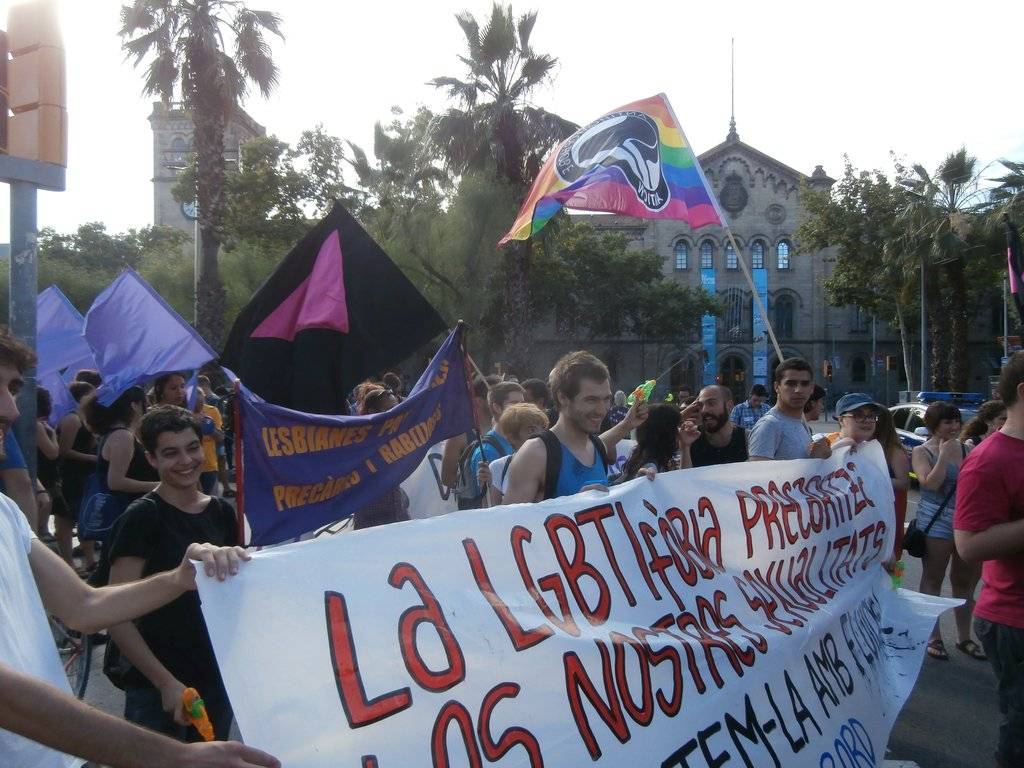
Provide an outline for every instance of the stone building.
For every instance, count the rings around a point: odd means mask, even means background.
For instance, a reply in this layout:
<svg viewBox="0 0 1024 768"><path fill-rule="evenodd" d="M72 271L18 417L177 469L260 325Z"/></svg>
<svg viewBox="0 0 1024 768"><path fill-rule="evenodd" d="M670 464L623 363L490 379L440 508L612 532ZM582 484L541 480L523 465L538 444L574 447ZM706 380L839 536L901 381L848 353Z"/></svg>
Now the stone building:
<svg viewBox="0 0 1024 768"><path fill-rule="evenodd" d="M154 225L176 227L194 236L196 216L195 205L187 203L178 203L171 194L179 173L184 168L193 149L193 124L190 116L180 103L153 102L153 112L149 115L153 137L153 159ZM239 108L225 129L225 159L228 164L238 162L240 145L254 138L266 135L266 129Z"/></svg>
<svg viewBox="0 0 1024 768"><path fill-rule="evenodd" d="M897 331L853 306L833 307L828 304L823 285L831 272L835 254L829 250L806 253L796 249L795 234L805 213L800 202L801 183L827 190L834 182L820 165L808 176L740 140L733 123L725 141L699 156L699 161L719 200L741 253L751 267L784 355L805 357L815 369L817 381L829 389L830 400L847 391L867 391L884 402L894 402L907 385ZM548 370L558 356L572 348L586 347L609 363L615 388L627 389L674 366L664 380L674 391L684 387L695 393L704 384L717 381L731 387L737 400L745 398L754 383L770 383L778 360L755 318L753 295L734 251L721 226L692 230L682 222L596 214L580 216L600 231L625 233L636 248L652 249L664 258L664 274L684 285L712 287L725 309L724 316L675 339L647 340L628 338L567 341L550 327L538 333L534 347L539 370ZM1000 364L993 337L1002 332L998 312L982 309L971 330L972 391L987 392L989 373ZM895 357L896 370L886 371L886 356ZM823 365L831 362L832 382L825 380ZM918 365L919 352L911 359Z"/></svg>

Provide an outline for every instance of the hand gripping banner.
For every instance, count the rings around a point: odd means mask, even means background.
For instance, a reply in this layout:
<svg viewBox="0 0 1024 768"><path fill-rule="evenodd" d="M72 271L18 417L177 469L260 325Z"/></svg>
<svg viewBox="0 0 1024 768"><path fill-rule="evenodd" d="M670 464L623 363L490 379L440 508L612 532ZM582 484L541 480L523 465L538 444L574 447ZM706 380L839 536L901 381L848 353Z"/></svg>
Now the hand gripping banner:
<svg viewBox="0 0 1024 768"><path fill-rule="evenodd" d="M952 603L893 589L881 565L892 552L894 515L891 486L881 449L873 442L855 452L842 448L829 460L748 463L679 471L547 502L462 512L309 541L256 553L238 577L221 583L199 575L203 611L244 740L277 755L290 768L444 766L723 766L818 768L881 765L891 727L916 678L934 617Z"/></svg>
<svg viewBox="0 0 1024 768"><path fill-rule="evenodd" d="M419 466L432 444L472 428L472 412L463 364L460 326L450 334L406 399L390 411L370 416L327 416L308 414L264 402L242 386L239 399L242 421L245 511L252 533L252 544L263 545L284 541L346 517L404 481Z"/></svg>

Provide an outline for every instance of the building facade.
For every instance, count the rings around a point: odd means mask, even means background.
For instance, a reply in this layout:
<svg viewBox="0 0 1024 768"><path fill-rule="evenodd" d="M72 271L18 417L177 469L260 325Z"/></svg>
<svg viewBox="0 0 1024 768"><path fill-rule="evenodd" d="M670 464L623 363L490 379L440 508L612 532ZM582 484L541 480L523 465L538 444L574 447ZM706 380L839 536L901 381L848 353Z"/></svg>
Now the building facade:
<svg viewBox="0 0 1024 768"><path fill-rule="evenodd" d="M149 119L153 136L153 159L154 225L176 227L194 236L196 225L196 209L194 204L177 202L171 193L180 172L184 169L193 150L193 124L190 116L180 103L155 102ZM225 131L225 161L229 164L236 164L239 159L239 147L249 140L266 135L266 129L239 108L235 112Z"/></svg>
<svg viewBox="0 0 1024 768"><path fill-rule="evenodd" d="M808 176L741 141L733 126L724 142L700 155L699 161L724 211L737 246L750 268L785 357L796 356L809 360L816 372L816 380L829 390L830 400L847 391L867 391L883 402L894 402L907 385L898 332L854 306L830 307L823 287L836 259L832 249L803 253L796 248L796 231L806 214L800 202L801 184L827 190L835 181L819 166ZM635 248L651 249L664 258L665 275L685 286L707 288L720 299L725 311L721 318L705 318L704 327L685 330L679 338L655 341L632 338L578 340L578 347L588 348L608 363L615 387L626 390L671 368L663 381L674 391L684 388L695 394L704 384L718 382L731 388L737 401L746 398L753 383L771 383L778 359L761 326L752 293L736 252L722 227L706 227L694 231L681 222L596 214L580 216L599 231L624 233ZM993 338L1001 332L1001 321L985 307L971 327L971 391L988 392L988 376L1000 364ZM536 340L537 370L544 370L571 346L552 329L545 329ZM894 358L895 370L886 370L886 356ZM825 375L825 364L830 364L831 382ZM918 365L919 352L915 351L912 364Z"/></svg>

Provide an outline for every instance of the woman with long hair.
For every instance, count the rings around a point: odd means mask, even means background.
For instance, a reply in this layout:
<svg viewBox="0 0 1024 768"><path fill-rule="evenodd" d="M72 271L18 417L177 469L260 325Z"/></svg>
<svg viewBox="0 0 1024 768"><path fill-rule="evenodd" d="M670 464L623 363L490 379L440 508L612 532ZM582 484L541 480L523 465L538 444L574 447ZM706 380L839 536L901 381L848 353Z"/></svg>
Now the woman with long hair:
<svg viewBox="0 0 1024 768"><path fill-rule="evenodd" d="M930 434L929 439L912 451L912 465L920 485L920 497L917 527L926 533L926 553L922 560L922 573L919 592L939 596L948 566L953 596L965 602L954 610L958 639L955 648L979 661L987 658L980 646L970 637L975 588L980 577L980 566L963 561L954 548L953 525L957 479L967 449L958 439L961 427L960 409L948 402L936 402L928 406L924 416L925 426ZM934 659L948 660L948 654L942 640L939 625L937 621L927 647L927 654Z"/></svg>
<svg viewBox="0 0 1024 768"><path fill-rule="evenodd" d="M653 469L658 473L678 469L679 431L681 416L678 406L668 403L657 403L649 406L647 419L636 428L636 446L624 465L620 481L630 480L638 476L645 469Z"/></svg>
<svg viewBox="0 0 1024 768"><path fill-rule="evenodd" d="M963 426L959 439L969 448L974 448L986 437L1002 428L1007 416L1005 404L1000 400L990 400L983 403L978 409L975 416Z"/></svg>

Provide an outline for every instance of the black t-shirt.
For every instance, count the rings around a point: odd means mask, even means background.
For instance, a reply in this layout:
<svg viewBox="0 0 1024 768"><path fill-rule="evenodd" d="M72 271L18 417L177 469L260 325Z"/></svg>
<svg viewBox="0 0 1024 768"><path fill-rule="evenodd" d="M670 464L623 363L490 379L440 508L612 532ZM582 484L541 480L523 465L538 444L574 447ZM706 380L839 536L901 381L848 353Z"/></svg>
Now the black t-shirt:
<svg viewBox="0 0 1024 768"><path fill-rule="evenodd" d="M747 442L745 430L741 427L734 425L730 442L722 447L712 446L707 440L706 435L702 433L698 440L693 443L690 449L691 462L693 467L707 466L748 461Z"/></svg>
<svg viewBox="0 0 1024 768"><path fill-rule="evenodd" d="M121 527L110 548L110 563L121 557L140 557L145 561L142 577L177 568L191 543L209 543L220 546L236 545L238 539L235 512L225 500L214 497L202 512L191 514L174 507L152 491L131 504L119 522ZM136 620L137 628L152 652L178 681L201 691L222 683L200 607L198 592L188 591L170 603ZM153 687L138 670L132 670L128 684L132 687Z"/></svg>

